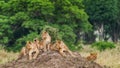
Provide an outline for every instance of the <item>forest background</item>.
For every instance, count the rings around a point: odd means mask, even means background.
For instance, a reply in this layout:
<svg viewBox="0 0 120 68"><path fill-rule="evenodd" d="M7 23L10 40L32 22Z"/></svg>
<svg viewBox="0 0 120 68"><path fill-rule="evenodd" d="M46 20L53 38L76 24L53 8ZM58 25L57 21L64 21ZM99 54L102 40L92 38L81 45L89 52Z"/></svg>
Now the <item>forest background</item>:
<svg viewBox="0 0 120 68"><path fill-rule="evenodd" d="M68 46L71 50L78 50L82 48L81 44L91 44L96 47L100 50L103 50L107 48L113 48L115 47L114 43L118 43L120 38L120 4L120 0L73 0L0 0L0 44L5 47L8 51L19 51L26 43L26 41L31 41L36 37L40 39L41 33L43 31L48 31L52 37L52 39L53 43L56 39L60 39L64 41Z"/></svg>

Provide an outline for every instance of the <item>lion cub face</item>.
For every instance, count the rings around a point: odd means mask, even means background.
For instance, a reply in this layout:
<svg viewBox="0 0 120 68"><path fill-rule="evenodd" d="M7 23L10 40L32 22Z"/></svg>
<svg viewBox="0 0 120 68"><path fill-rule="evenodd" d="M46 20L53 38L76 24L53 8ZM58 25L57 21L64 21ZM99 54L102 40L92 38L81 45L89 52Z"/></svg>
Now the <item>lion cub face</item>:
<svg viewBox="0 0 120 68"><path fill-rule="evenodd" d="M34 44L36 45L38 49L40 48L39 44L40 42L36 37L34 40Z"/></svg>
<svg viewBox="0 0 120 68"><path fill-rule="evenodd" d="M32 45L31 47L32 42L28 41L27 41L25 46L26 46L27 51L28 50L32 49Z"/></svg>
<svg viewBox="0 0 120 68"><path fill-rule="evenodd" d="M41 35L42 39L47 38L50 36L48 32L45 31L41 33L43 34Z"/></svg>
<svg viewBox="0 0 120 68"><path fill-rule="evenodd" d="M87 58L88 61L93 61L97 59L97 53L90 53L90 54Z"/></svg>
<svg viewBox="0 0 120 68"><path fill-rule="evenodd" d="M46 38L46 42L49 43L51 42L51 37L48 32L44 31L41 36L43 40L44 39Z"/></svg>

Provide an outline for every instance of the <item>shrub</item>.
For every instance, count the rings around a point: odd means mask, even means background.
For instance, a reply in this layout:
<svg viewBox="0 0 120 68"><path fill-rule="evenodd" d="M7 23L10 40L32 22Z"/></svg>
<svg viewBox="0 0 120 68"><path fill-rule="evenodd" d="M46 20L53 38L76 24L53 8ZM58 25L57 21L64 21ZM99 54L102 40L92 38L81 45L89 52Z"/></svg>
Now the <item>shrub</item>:
<svg viewBox="0 0 120 68"><path fill-rule="evenodd" d="M115 48L115 44L112 42L100 41L101 42L96 42L92 44L92 47L96 47L98 50L102 51L106 49L110 49Z"/></svg>

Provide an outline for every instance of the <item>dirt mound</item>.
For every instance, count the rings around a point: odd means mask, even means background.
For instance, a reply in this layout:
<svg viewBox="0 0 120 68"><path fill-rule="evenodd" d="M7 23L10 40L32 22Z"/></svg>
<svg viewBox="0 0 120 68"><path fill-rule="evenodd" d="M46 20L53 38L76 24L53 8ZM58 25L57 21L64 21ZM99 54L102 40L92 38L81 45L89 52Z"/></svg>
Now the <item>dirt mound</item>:
<svg viewBox="0 0 120 68"><path fill-rule="evenodd" d="M62 57L58 52L52 51L48 51L50 52L45 52L38 56L38 58L34 60L30 60L30 61L26 58L28 57L24 57L20 59L10 62L4 65L0 66L0 68L102 68L100 65L94 62L87 61L85 58L81 57L81 55L79 53L75 52L73 53L77 56L74 58L67 54L67 56L66 57Z"/></svg>

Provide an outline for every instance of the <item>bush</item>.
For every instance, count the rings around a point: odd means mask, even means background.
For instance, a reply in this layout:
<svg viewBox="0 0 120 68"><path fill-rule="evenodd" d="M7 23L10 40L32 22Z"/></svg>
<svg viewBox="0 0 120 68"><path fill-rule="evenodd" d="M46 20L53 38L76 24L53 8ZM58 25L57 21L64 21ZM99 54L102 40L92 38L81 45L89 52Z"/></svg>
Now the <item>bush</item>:
<svg viewBox="0 0 120 68"><path fill-rule="evenodd" d="M101 42L96 42L92 44L92 47L96 47L98 50L102 51L106 49L110 49L115 48L115 44L112 42L100 41Z"/></svg>
<svg viewBox="0 0 120 68"><path fill-rule="evenodd" d="M82 45L78 44L80 45L69 45L68 48L73 51L78 51L82 49Z"/></svg>

